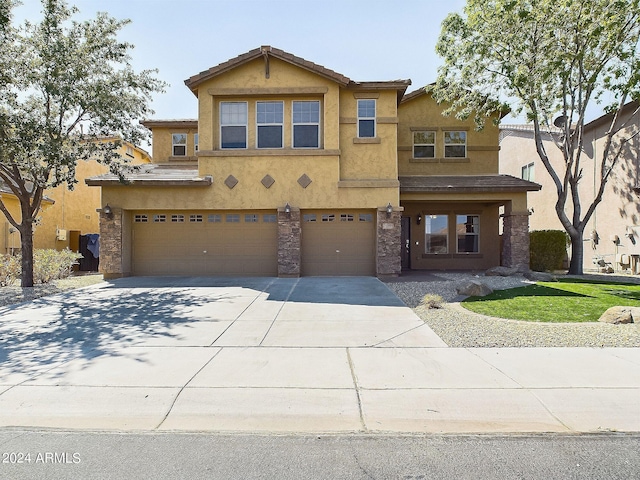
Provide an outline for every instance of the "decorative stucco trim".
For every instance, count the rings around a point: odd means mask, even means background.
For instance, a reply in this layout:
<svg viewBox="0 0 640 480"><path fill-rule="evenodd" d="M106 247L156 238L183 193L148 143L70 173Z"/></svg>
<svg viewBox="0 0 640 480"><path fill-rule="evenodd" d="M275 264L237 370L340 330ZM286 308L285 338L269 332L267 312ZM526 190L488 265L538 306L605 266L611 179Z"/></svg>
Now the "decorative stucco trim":
<svg viewBox="0 0 640 480"><path fill-rule="evenodd" d="M208 88L207 93L212 96L245 96L268 95L324 95L328 93L328 87L313 87L283 87L261 88Z"/></svg>
<svg viewBox="0 0 640 480"><path fill-rule="evenodd" d="M392 179L367 179L363 180L342 180L338 182L338 188L398 188L400 184L398 180Z"/></svg>
<svg viewBox="0 0 640 480"><path fill-rule="evenodd" d="M438 160L441 163L470 163L471 160L468 158L442 158Z"/></svg>
<svg viewBox="0 0 640 480"><path fill-rule="evenodd" d="M379 91L375 93L371 92L353 92L353 95L355 99L378 99L380 95Z"/></svg>
<svg viewBox="0 0 640 480"><path fill-rule="evenodd" d="M440 163L440 159L436 158L410 158L408 163Z"/></svg>
<svg viewBox="0 0 640 480"><path fill-rule="evenodd" d="M356 144L380 144L381 142L381 138L377 137L373 138L361 138L355 137L357 138L353 138L353 143Z"/></svg>
<svg viewBox="0 0 640 480"><path fill-rule="evenodd" d="M400 122L399 121L398 117L377 117L376 120L378 124L397 124Z"/></svg>
<svg viewBox="0 0 640 480"><path fill-rule="evenodd" d="M353 117L340 117L339 121L341 125L342 124L356 124L357 122L357 118Z"/></svg>

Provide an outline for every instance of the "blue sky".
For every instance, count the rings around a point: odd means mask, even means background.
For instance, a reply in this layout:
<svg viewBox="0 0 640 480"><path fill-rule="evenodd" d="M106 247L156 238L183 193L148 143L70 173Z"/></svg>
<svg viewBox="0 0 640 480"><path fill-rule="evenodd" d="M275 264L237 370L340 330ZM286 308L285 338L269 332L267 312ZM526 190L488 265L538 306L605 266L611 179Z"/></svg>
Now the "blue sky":
<svg viewBox="0 0 640 480"><path fill-rule="evenodd" d="M197 114L196 98L183 83L184 79L261 45L272 45L341 73L356 81L411 79L413 83L409 91L433 82L441 61L434 51L442 20L449 12L462 11L465 2L461 0L439 1L433 0L150 0L69 0L81 10L78 18L89 18L99 11L105 11L115 18L133 20L122 32L120 38L134 44L133 64L136 69L159 69L158 77L171 84L166 93L156 95L153 102L154 118L195 118ZM39 20L42 4L37 0L23 0L23 5L16 10L16 20Z"/></svg>

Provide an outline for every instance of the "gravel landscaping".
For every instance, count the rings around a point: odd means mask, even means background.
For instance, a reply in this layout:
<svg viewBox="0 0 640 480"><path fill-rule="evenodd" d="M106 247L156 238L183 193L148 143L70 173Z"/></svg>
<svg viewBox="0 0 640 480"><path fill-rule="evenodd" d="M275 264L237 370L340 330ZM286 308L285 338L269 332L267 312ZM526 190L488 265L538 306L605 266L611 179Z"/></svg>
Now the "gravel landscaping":
<svg viewBox="0 0 640 480"><path fill-rule="evenodd" d="M386 285L438 334L443 341L451 347L640 347L640 324L613 325L596 322L575 324L566 323L541 323L501 319L473 313L463 308L458 302L464 298L457 295L456 286L467 280L473 279L483 282L495 290L530 285L530 281L519 275L508 277L486 276L482 273L430 272L419 275L411 275L387 282ZM431 309L420 306L420 302L426 293L438 294L447 302L441 309ZM620 281L640 283L640 278L586 275L580 278L592 278L610 281Z"/></svg>

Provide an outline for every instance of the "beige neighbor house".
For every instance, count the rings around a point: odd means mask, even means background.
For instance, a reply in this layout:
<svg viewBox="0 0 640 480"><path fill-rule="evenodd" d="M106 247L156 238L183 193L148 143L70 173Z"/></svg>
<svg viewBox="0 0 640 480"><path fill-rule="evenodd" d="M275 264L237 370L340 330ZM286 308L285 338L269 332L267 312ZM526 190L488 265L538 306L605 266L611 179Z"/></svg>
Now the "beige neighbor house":
<svg viewBox="0 0 640 480"><path fill-rule="evenodd" d="M198 100L197 120L146 120L141 122L153 132L153 162L123 185L112 174L89 178L86 183L102 188L101 232L102 250L101 267L106 278L130 275L252 275L292 277L303 275L399 275L402 269L484 269L498 265L528 266L528 225L527 192L540 188L537 184L498 173L498 127L490 126L478 133L471 123L441 116L441 109L423 89L406 95L410 80L360 82L273 47L262 46L191 77L184 82ZM501 206L504 210L502 248L500 240Z"/></svg>
<svg viewBox="0 0 640 480"><path fill-rule="evenodd" d="M618 272L640 273L640 166L638 156L640 141L636 136L624 148L624 152L607 185L602 201L596 209L584 232L585 251L583 267L585 271L603 271L603 267ZM542 190L529 195L529 204L531 211L530 230L563 229L555 211L556 193L555 185L538 156L533 137L533 127L529 125L500 125L500 173L517 176L541 184ZM582 157L583 177L580 183L583 213L595 197L599 185L598 180L605 134L611 125L612 115L605 115L585 125L584 131L585 139ZM638 104L634 102L625 105L617 125L626 125L614 139L614 147L618 145L619 139L631 135L640 128L640 115L636 112ZM560 172L562 171L563 157L554 140L560 140L560 130L544 136L543 142L547 153ZM566 202L570 219L573 212L570 202Z"/></svg>

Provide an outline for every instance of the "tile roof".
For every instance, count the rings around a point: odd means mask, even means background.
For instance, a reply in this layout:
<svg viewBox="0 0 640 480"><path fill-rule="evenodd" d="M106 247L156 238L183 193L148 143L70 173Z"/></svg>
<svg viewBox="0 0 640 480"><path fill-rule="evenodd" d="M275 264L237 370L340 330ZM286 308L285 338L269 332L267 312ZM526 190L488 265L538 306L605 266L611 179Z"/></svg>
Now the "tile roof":
<svg viewBox="0 0 640 480"><path fill-rule="evenodd" d="M263 46L240 55L191 77L184 81L191 90L195 90L198 85L207 80L257 58L265 56L271 56L292 64L325 77L345 86L352 82L349 78L325 67L306 60L274 47L268 46Z"/></svg>
<svg viewBox="0 0 640 480"><path fill-rule="evenodd" d="M460 193L499 192L516 192L537 191L541 189L541 185L508 175L497 174L495 175L475 175L441 176L437 175L431 176L403 176L399 177L401 193L416 192L437 192Z"/></svg>
<svg viewBox="0 0 640 480"><path fill-rule="evenodd" d="M146 164L141 167L138 171L125 175L128 182L135 185L152 186L206 186L211 185L213 180L211 176L207 176L203 177L199 176L197 168L192 169L181 167L176 168L170 165ZM86 184L91 186L122 185L117 175L109 173L85 179Z"/></svg>
<svg viewBox="0 0 640 480"><path fill-rule="evenodd" d="M255 59L265 57L273 57L289 63L329 79L332 80L345 87L378 90L389 89L398 90L400 98L412 82L408 80L377 81L369 82L356 82L339 73L274 47L268 46L262 46L220 64L191 77L185 80L185 84L193 91L197 90L198 85L214 77Z"/></svg>

